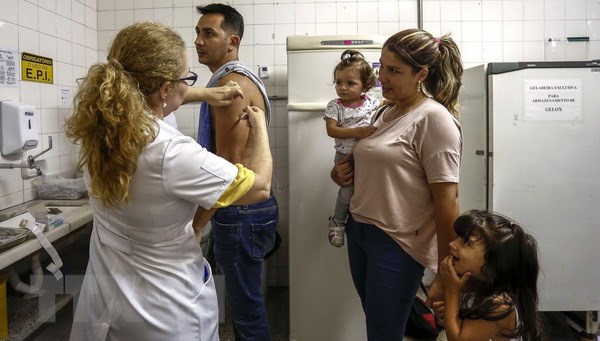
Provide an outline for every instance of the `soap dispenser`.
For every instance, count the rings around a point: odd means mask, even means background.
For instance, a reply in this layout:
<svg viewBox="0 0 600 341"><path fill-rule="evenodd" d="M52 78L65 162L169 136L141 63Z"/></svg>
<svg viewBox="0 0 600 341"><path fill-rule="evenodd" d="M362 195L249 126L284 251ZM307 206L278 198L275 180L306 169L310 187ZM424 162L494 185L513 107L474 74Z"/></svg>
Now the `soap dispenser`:
<svg viewBox="0 0 600 341"><path fill-rule="evenodd" d="M0 101L0 117L2 154L7 155L35 148L38 144L38 137L36 111L34 106L10 100Z"/></svg>

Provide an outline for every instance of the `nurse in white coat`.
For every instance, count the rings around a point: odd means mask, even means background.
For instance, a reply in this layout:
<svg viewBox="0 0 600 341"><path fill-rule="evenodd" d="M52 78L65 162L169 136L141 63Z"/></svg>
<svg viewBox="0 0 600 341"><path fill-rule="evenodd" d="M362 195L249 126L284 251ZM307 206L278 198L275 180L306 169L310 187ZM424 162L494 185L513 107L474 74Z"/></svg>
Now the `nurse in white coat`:
<svg viewBox="0 0 600 341"><path fill-rule="evenodd" d="M76 96L74 115L67 120L66 131L68 137L82 146L80 162L90 194L94 225L90 243L90 259L79 297L72 327L71 340L218 340L218 310L213 280L208 263L204 259L190 222L198 205L207 209L264 200L269 196L272 165L263 113L258 109L247 107L238 124L250 124L254 151L249 169L239 165L234 165L212 154L164 122L162 118L178 108L197 76L190 72L184 42L178 34L165 26L153 23L137 23L125 28L117 34L108 55L108 63L97 64L91 67ZM241 96L240 87L232 87L215 95L209 90L199 96L209 100L225 96Z"/></svg>

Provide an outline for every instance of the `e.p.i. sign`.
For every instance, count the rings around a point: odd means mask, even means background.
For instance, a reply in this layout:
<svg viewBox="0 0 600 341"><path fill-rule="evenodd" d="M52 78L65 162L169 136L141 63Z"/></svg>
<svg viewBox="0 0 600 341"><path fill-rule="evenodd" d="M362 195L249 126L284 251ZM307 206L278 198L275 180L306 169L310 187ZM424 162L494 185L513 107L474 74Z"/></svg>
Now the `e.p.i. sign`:
<svg viewBox="0 0 600 341"><path fill-rule="evenodd" d="M24 52L23 52L22 55L21 62L22 80L45 83L53 84L53 59Z"/></svg>

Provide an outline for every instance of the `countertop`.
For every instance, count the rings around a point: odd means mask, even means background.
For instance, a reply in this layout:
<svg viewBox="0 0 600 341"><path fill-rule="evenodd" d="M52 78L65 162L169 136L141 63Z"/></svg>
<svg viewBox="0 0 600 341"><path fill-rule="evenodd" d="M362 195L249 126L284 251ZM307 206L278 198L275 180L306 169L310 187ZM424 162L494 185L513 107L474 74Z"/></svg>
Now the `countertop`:
<svg viewBox="0 0 600 341"><path fill-rule="evenodd" d="M55 313L71 301L79 288L73 287L63 293L64 280L54 281L45 281L45 286L56 286L56 290L37 298L31 299L26 299L21 295L8 297L6 301L7 307L5 311L8 329L8 337L1 340L23 340L48 320L53 318ZM84 231L88 223L92 221L92 214L88 198L74 200L44 200L44 204L48 207L55 207L74 206L75 208L63 211L63 224L53 228L44 233L49 242L53 243L76 232ZM0 253L0 273L8 267L22 259L24 259L43 248L37 238L33 238ZM72 255L58 254L62 257L72 258L77 256Z"/></svg>
<svg viewBox="0 0 600 341"><path fill-rule="evenodd" d="M50 207L61 206L80 206L63 214L63 224L53 228L44 233L49 242L53 242L75 232L92 220L92 214L88 199L69 200L44 200L45 205ZM43 248L37 239L33 238L0 253L0 271L6 268L20 260L27 257Z"/></svg>

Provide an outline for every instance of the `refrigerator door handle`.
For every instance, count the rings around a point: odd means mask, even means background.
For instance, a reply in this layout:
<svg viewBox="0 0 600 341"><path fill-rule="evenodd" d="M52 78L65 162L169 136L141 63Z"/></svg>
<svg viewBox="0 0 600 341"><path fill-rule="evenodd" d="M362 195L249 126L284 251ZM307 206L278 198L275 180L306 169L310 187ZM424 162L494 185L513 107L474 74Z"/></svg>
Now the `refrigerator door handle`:
<svg viewBox="0 0 600 341"><path fill-rule="evenodd" d="M327 107L327 103L325 102L317 102L315 103L289 103L287 106L288 111L296 111L300 112L313 111L324 111Z"/></svg>

